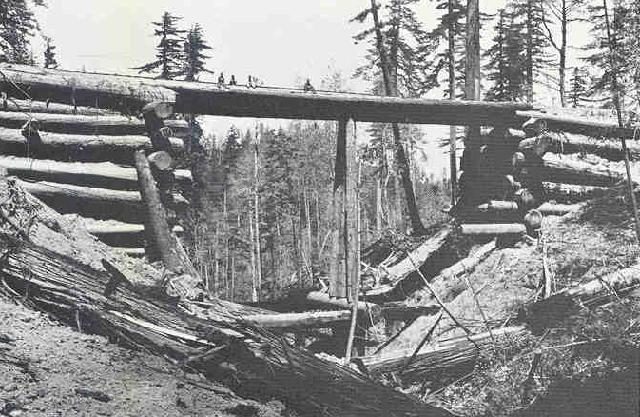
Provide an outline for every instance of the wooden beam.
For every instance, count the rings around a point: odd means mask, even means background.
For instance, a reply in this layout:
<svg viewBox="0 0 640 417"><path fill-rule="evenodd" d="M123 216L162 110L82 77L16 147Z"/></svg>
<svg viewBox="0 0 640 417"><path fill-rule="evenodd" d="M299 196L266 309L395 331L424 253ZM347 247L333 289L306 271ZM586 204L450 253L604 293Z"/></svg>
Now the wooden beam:
<svg viewBox="0 0 640 417"><path fill-rule="evenodd" d="M138 189L138 180L135 168L121 166L108 162L95 163L91 162L62 162L0 155L0 168L5 168L9 174L27 178L48 180L74 184L117 189ZM185 183L191 183L191 173L187 170L176 170L175 174L178 181Z"/></svg>
<svg viewBox="0 0 640 417"><path fill-rule="evenodd" d="M337 120L348 118L364 122L385 122L457 125L475 124L491 125L497 122L505 123L514 118L516 109L526 110L532 107L528 105L517 103L493 103L474 101L408 99L358 94L327 92L307 92L300 90L276 88L247 88L243 86L219 86L213 83L158 80L149 78L107 75L37 68L12 64L0 64L4 78L0 78L0 87L15 97L24 98L13 84L27 90L33 99L55 101L70 104L74 92L76 104L106 108L120 109L126 106L141 109L147 102L158 101L175 103L175 112L225 116L325 120Z"/></svg>
<svg viewBox="0 0 640 417"><path fill-rule="evenodd" d="M96 116L117 115L117 113L104 109L80 106L76 106L51 102L24 100L12 98L8 98L1 103L0 108L1 111L8 111L28 113L39 113L62 114L85 115Z"/></svg>
<svg viewBox="0 0 640 417"><path fill-rule="evenodd" d="M242 319L244 322L266 328L301 328L324 327L329 327L337 323L344 323L350 320L352 313L348 310L339 310L337 311L325 311L294 313L284 313L249 315L243 316Z"/></svg>
<svg viewBox="0 0 640 417"><path fill-rule="evenodd" d="M531 138L523 140L519 145L520 151L530 151L539 156L544 156L545 153L550 152L563 154L586 153L595 155L609 160L616 161L624 160L624 153L619 141L606 138L598 138L579 134L563 132L564 133L546 132L541 135ZM628 144L628 149L633 160L640 160L640 147L637 143L633 142Z"/></svg>
<svg viewBox="0 0 640 417"><path fill-rule="evenodd" d="M166 268L173 273L178 273L181 269L179 260L175 251L171 234L167 221L165 208L162 204L159 192L157 188L147 159L143 150L137 150L135 154L136 169L140 191L146 209L147 217L147 221L145 224L146 235L152 242L153 247L157 250L161 260ZM151 258L152 254L146 254Z"/></svg>
<svg viewBox="0 0 640 417"><path fill-rule="evenodd" d="M37 121L38 130L56 133L93 135L146 135L145 123L136 118L130 118L123 116L95 116L60 114L52 114L42 113L34 115L15 112L0 112L0 127L20 129L29 121ZM189 133L188 124L182 120L167 120L166 124L171 130L172 136L179 137L186 137Z"/></svg>
<svg viewBox="0 0 640 417"><path fill-rule="evenodd" d="M19 130L0 127L0 144L3 154L25 157L66 161L93 162L110 162L127 164L133 166L133 152L138 149L152 150L151 143L148 137L140 135L121 136L117 135L77 135L39 131L37 137L26 138ZM173 153L181 155L184 151L184 140L177 138L170 138Z"/></svg>
<svg viewBox="0 0 640 417"><path fill-rule="evenodd" d="M624 180L624 175L621 171L608 169L606 166L593 164L583 161L564 158L556 158L552 159L545 159L541 167L532 168L533 174L541 181L549 181L572 184L596 186L612 186Z"/></svg>
<svg viewBox="0 0 640 417"><path fill-rule="evenodd" d="M349 310L353 305L345 298L338 298L330 296L328 293L319 291L311 291L306 296L306 300L312 304L322 305ZM363 312L370 312L375 316L380 316L381 307L377 304L368 302L358 301L358 309Z"/></svg>
<svg viewBox="0 0 640 417"><path fill-rule="evenodd" d="M463 235L520 235L526 233L526 228L524 224L516 223L494 223L490 224L464 224L460 225L460 230Z"/></svg>
<svg viewBox="0 0 640 417"><path fill-rule="evenodd" d="M598 137L598 136L614 138L622 137L633 138L633 128L620 128L617 123L613 122L602 121L558 115L529 110L517 110L516 113L521 122L525 122L532 118L540 122L546 123L546 128L553 131L558 131L575 133Z"/></svg>
<svg viewBox="0 0 640 417"><path fill-rule="evenodd" d="M605 187L601 187L580 185L565 184L553 182L543 182L542 184L545 194L547 200L553 200L559 203L569 204L588 200L605 196L611 189Z"/></svg>

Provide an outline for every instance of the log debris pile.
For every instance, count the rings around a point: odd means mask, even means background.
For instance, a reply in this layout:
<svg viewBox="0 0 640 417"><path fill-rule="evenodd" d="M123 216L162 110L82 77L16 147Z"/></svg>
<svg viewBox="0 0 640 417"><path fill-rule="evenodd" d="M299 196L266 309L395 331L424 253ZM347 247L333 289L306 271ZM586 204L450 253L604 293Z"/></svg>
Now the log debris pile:
<svg viewBox="0 0 640 417"><path fill-rule="evenodd" d="M338 366L320 359L304 349L292 346L285 338L256 326L268 323L272 327L288 326L291 319L299 324L298 317L279 315L263 310L218 300L195 302L168 296L159 285L164 273L143 262L120 255L75 226L73 222L50 209L16 185L1 183L0 192L3 203L0 208L0 294L49 313L83 331L105 335L124 345L160 355L186 368L227 384L242 394L262 399L277 398L302 415L343 416L450 416L447 411L426 405L392 389L384 387L347 367ZM322 321L345 320L344 312L333 312L319 315Z"/></svg>

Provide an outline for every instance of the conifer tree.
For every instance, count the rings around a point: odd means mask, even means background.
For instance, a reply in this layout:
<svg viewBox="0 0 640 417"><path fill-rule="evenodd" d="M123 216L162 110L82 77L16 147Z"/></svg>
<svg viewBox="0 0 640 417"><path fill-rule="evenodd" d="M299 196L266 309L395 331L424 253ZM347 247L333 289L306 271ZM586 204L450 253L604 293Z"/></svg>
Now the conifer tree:
<svg viewBox="0 0 640 417"><path fill-rule="evenodd" d="M570 97L569 95L570 102L573 108L579 107L583 98L588 92L587 87L587 83L585 75L585 71L581 68L576 67L573 69L572 76L570 82Z"/></svg>
<svg viewBox="0 0 640 417"><path fill-rule="evenodd" d="M205 67L205 63L209 56L205 55L205 51L212 49L206 42L203 35L201 27L197 22L188 32L184 42L184 64L183 73L185 80L190 81L195 80L198 74L204 71L210 72Z"/></svg>
<svg viewBox="0 0 640 417"><path fill-rule="evenodd" d="M2 54L0 59L9 62L23 64L33 64L33 59L30 44L30 39L39 28L32 9L33 6L45 6L44 0L4 0L0 2L0 47Z"/></svg>
<svg viewBox="0 0 640 417"><path fill-rule="evenodd" d="M54 46L50 37L44 37L45 42L46 44L46 48L44 52L44 68L52 68L54 69L58 67L58 63L56 57L56 53L55 51L56 47Z"/></svg>
<svg viewBox="0 0 640 417"><path fill-rule="evenodd" d="M158 73L157 78L164 79L172 79L183 73L183 40L182 35L186 32L177 28L176 24L181 18L165 12L162 17L160 22L152 22L155 28L154 36L161 38L156 48L156 60L137 68L140 73Z"/></svg>

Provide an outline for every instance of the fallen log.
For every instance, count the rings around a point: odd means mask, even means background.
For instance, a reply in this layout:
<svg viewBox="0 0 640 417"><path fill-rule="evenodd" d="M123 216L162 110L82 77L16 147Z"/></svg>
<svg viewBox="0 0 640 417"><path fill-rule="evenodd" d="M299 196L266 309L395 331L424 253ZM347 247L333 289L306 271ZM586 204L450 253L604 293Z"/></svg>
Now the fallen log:
<svg viewBox="0 0 640 417"><path fill-rule="evenodd" d="M541 135L521 141L519 145L519 149L524 152L532 152L541 157L548 152L564 154L585 153L595 155L613 161L620 161L624 160L624 154L620 142L606 138L596 138L588 136L564 132L560 133L550 132L546 132ZM631 159L636 160L640 159L640 146L634 143L628 143L628 149L630 153Z"/></svg>
<svg viewBox="0 0 640 417"><path fill-rule="evenodd" d="M61 162L49 160L42 160L9 156L0 156L0 167L6 169L10 175L15 175L19 177L73 184L118 189L125 189L134 190L138 189L138 182L136 170L130 167L125 167L108 162ZM175 170L176 179L184 183L191 183L191 173L187 170Z"/></svg>
<svg viewBox="0 0 640 417"><path fill-rule="evenodd" d="M145 123L137 119L111 115L107 116L92 116L61 114L53 114L41 113L33 116L25 113L7 112L0 111L0 126L13 129L21 129L28 122L37 122L38 130L56 133L99 135L144 135L146 131ZM188 124L181 120L167 120L165 125L171 129L172 136L181 138L187 137L189 133Z"/></svg>
<svg viewBox="0 0 640 417"><path fill-rule="evenodd" d="M425 240L422 244L410 253L411 259L408 255L398 262L380 271L382 278L389 282L364 291L365 296L369 297L385 295L393 291L405 279L415 272L415 268L411 258L418 265L423 265L445 245L452 231L452 227L446 226L439 231Z"/></svg>
<svg viewBox="0 0 640 417"><path fill-rule="evenodd" d="M4 255L0 270L6 286L21 297L22 301L49 313L75 326L77 322L85 330L109 336L123 344L144 349L149 352L169 358L212 379L225 382L241 393L253 396L279 398L303 415L345 416L451 416L447 411L420 403L403 394L377 384L347 368L342 368L317 358L304 349L288 346L283 339L265 331L238 323L239 314L231 313L233 304L213 301L207 309L185 302L176 305L161 299L147 300L148 296L127 285L120 285L108 299L104 294L109 278L106 274L83 265L74 260L3 233L0 237L0 247Z"/></svg>
<svg viewBox="0 0 640 417"><path fill-rule="evenodd" d="M515 326L496 329L484 333L442 341L423 347L416 353L414 348L396 350L382 353L375 355L356 358L354 360L371 375L375 376L385 373L400 372L398 376L406 383L414 382L425 378L425 375L433 375L437 372L449 372L453 368L469 365L475 362L482 351L501 339L517 336L527 332L525 326Z"/></svg>
<svg viewBox="0 0 640 417"><path fill-rule="evenodd" d="M28 113L40 113L63 114L97 116L116 115L116 113L108 110L91 107L69 105L52 102L25 100L10 98L2 101L1 111L10 111Z"/></svg>
<svg viewBox="0 0 640 417"><path fill-rule="evenodd" d="M344 298L331 297L328 292L316 291L312 291L306 294L306 300L312 304L322 305L332 307L350 310L353 304ZM365 312L370 312L376 317L380 315L381 309L379 305L370 302L358 301L358 310Z"/></svg>
<svg viewBox="0 0 640 417"><path fill-rule="evenodd" d="M334 324L339 323L345 323L349 321L352 313L348 310L340 310L338 311L323 311L299 313L285 313L248 315L243 317L241 321L264 328L300 328L323 327L329 327Z"/></svg>
<svg viewBox="0 0 640 417"><path fill-rule="evenodd" d="M561 203L571 203L580 202L596 198L602 197L608 194L611 190L605 187L601 187L577 185L566 184L551 182L544 182L542 183L545 194L547 200L552 200Z"/></svg>
<svg viewBox="0 0 640 417"><path fill-rule="evenodd" d="M133 224L110 220L111 221L99 221L91 219L82 219L87 231L108 245L113 247L132 248L137 248L145 245L145 233L143 224ZM183 233L183 228L180 226L174 226L172 230L174 234L179 235Z"/></svg>
<svg viewBox="0 0 640 417"><path fill-rule="evenodd" d="M18 129L0 128L0 144L3 154L17 156L68 161L93 162L103 162L108 161L133 165L133 152L138 149L151 150L151 142L148 137L135 135L125 136L99 135L76 135L61 133L39 132L37 138L27 139ZM184 143L182 139L176 138L170 138L173 152L179 155L184 152Z"/></svg>
<svg viewBox="0 0 640 417"><path fill-rule="evenodd" d="M434 290L441 298L443 302L449 302L466 289L461 279L462 276L473 272L477 266L491 255L496 248L496 241L495 239L490 242L479 247L471 252L469 256L459 261L450 267L444 269L435 277L431 280L431 285ZM423 305L434 298L430 290L424 289L412 295L411 299Z"/></svg>
<svg viewBox="0 0 640 417"><path fill-rule="evenodd" d="M494 223L490 224L460 224L460 230L463 235L520 235L526 233L526 228L524 224L516 223Z"/></svg>

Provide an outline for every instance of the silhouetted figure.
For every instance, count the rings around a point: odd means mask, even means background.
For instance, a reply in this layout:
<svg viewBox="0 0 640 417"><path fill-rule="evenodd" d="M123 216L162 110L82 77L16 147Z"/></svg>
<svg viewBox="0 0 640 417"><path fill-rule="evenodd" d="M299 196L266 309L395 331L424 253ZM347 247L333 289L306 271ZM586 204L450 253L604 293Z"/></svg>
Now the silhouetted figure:
<svg viewBox="0 0 640 417"><path fill-rule="evenodd" d="M255 88L257 87L256 78L250 75L248 76L248 80L247 87L250 88Z"/></svg>
<svg viewBox="0 0 640 417"><path fill-rule="evenodd" d="M218 83L217 81L218 87L224 87L225 85L225 83L224 74L221 72L218 78Z"/></svg>
<svg viewBox="0 0 640 417"><path fill-rule="evenodd" d="M232 73L229 83L230 86L237 86L237 82L234 75Z"/></svg>
<svg viewBox="0 0 640 417"><path fill-rule="evenodd" d="M309 78L307 78L305 83L303 87L303 90L306 92L310 92L315 93L316 91L314 87L312 85Z"/></svg>

